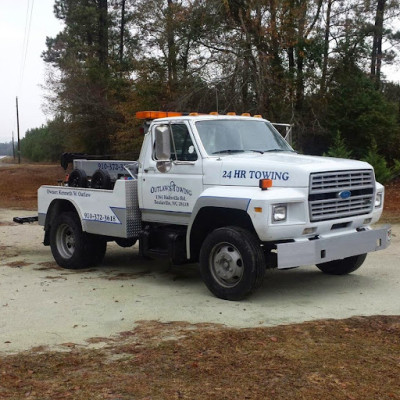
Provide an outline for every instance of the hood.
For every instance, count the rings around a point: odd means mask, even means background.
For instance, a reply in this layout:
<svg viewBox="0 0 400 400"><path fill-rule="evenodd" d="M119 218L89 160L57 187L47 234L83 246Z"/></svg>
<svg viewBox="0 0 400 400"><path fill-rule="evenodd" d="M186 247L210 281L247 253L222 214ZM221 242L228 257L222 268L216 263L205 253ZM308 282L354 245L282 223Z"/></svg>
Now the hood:
<svg viewBox="0 0 400 400"><path fill-rule="evenodd" d="M259 179L273 179L273 186L290 187L308 187L309 183L309 174L316 172L322 172L348 170L371 170L372 168L368 163L354 160L325 157L301 155L300 154L285 152L267 153L262 154L254 153L243 153L223 156L216 158L209 158L204 160L204 185L211 185L254 186L258 186Z"/></svg>

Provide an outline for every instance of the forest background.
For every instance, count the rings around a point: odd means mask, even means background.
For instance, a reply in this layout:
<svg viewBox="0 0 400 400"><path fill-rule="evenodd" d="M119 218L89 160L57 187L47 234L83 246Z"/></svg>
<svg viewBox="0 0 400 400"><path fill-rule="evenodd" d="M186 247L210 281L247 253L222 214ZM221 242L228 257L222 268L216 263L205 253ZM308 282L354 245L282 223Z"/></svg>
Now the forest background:
<svg viewBox="0 0 400 400"><path fill-rule="evenodd" d="M74 151L120 159L136 159L143 139L134 112L142 110L157 110L207 113L213 111L259 114L273 122L293 124L293 147L299 152L365 159L374 165L378 179L384 182L400 173L400 84L386 80L381 65L396 62L396 54L400 49L400 32L393 28L400 19L400 3L396 0L111 0L55 0L54 11L56 17L64 22L64 29L55 37L46 39L47 50L41 55L47 66L46 103L52 119L44 126L29 130L21 143L22 156L34 161L56 161L64 151Z"/></svg>

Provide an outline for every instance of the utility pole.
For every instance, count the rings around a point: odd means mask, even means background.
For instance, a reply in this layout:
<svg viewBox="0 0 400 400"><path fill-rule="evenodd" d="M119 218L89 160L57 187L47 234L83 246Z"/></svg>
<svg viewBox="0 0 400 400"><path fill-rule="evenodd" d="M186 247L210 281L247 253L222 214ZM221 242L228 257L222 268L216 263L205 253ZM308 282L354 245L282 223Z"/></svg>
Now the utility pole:
<svg viewBox="0 0 400 400"><path fill-rule="evenodd" d="M18 148L17 152L18 156L18 164L22 163L21 162L20 145L20 135L19 122L19 118L18 101L18 97L16 97L16 104L17 122L17 130Z"/></svg>
<svg viewBox="0 0 400 400"><path fill-rule="evenodd" d="M12 144L13 158L15 162L15 152L14 137L14 131L12 131Z"/></svg>

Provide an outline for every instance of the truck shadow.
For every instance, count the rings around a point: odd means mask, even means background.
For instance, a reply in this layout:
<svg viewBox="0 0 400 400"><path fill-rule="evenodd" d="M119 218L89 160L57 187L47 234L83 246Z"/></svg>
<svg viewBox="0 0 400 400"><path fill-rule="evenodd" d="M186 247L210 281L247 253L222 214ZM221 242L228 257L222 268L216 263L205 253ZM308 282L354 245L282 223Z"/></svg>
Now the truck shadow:
<svg viewBox="0 0 400 400"><path fill-rule="evenodd" d="M352 274L341 276L335 276L324 274L314 266L308 266L289 270L268 269L262 285L254 294L244 301L248 302L280 301L288 297L295 301L304 302L308 297L310 302L318 302L320 298L349 294L365 293L371 285L372 278L364 275L361 268ZM187 264L180 266L172 266L168 260L151 260L143 258L139 255L137 247L130 249L121 249L110 246L103 264L96 268L106 280L135 279L146 276L163 277L157 280L157 285L175 285L176 289L184 287L206 296L212 296L204 286L197 264Z"/></svg>
<svg viewBox="0 0 400 400"><path fill-rule="evenodd" d="M331 297L341 296L349 294L364 294L371 286L372 278L369 277L362 273L362 269L351 274L338 276L325 274L320 271L314 266L309 266L288 270L267 270L262 287L250 298L254 301L260 301L273 299L278 301L288 297L303 301L308 298L311 303L317 303L320 298L323 298L325 302L327 297Z"/></svg>
<svg viewBox="0 0 400 400"><path fill-rule="evenodd" d="M200 273L197 264L186 264L182 266L175 266L170 263L168 259L148 259L141 256L136 245L131 249L121 249L116 246L111 245L107 251L106 255L102 264L95 269L101 272L109 280L138 278L142 276L153 275L162 275L170 281L185 281L191 284L202 284Z"/></svg>

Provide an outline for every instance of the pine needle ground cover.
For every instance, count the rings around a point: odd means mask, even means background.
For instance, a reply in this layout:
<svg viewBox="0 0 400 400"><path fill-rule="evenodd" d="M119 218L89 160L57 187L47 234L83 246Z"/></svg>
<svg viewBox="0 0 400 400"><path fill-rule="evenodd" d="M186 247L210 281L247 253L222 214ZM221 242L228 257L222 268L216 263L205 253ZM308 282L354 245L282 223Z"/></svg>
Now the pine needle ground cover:
<svg viewBox="0 0 400 400"><path fill-rule="evenodd" d="M7 208L34 210L37 210L37 190L42 185L57 185L59 180L65 177L64 171L59 165L33 164L7 164L5 159L5 163L0 161L0 208Z"/></svg>
<svg viewBox="0 0 400 400"><path fill-rule="evenodd" d="M102 344L103 348L90 350L65 342L66 352L48 351L42 348L0 358L0 399L147 399L366 399L400 399L400 316L360 317L337 321L328 320L268 328L234 329L212 325L192 325L184 323L163 323L151 321L139 323L135 329L112 339L92 338L92 343Z"/></svg>

